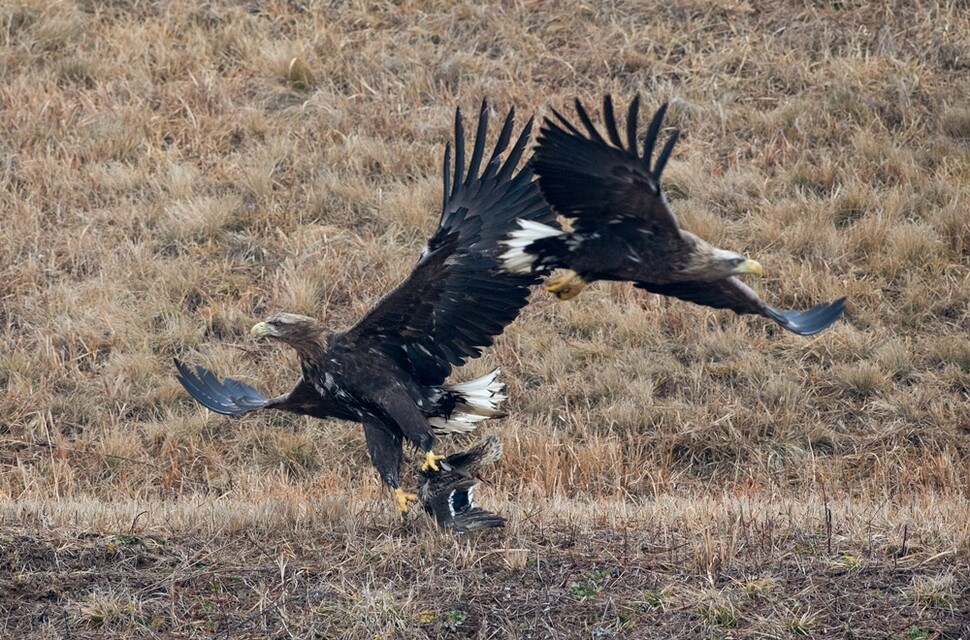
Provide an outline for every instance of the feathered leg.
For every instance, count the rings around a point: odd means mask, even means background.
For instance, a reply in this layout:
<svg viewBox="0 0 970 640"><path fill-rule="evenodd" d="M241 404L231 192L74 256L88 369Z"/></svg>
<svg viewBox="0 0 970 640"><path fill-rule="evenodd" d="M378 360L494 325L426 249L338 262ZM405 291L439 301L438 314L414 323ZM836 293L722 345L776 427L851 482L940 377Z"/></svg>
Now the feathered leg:
<svg viewBox="0 0 970 640"><path fill-rule="evenodd" d="M403 455L402 438L377 419L363 423L364 432L370 458L384 483L393 488L395 501L399 511L403 517L409 512L409 502L417 501L417 495L406 492L400 488L399 476Z"/></svg>

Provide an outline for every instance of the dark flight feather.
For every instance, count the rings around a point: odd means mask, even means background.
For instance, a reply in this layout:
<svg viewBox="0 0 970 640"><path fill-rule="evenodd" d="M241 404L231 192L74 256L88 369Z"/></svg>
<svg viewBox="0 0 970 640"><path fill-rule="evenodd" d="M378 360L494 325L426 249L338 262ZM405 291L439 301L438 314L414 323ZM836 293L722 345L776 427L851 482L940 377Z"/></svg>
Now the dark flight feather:
<svg viewBox="0 0 970 640"><path fill-rule="evenodd" d="M627 121L627 126L628 148L629 152L636 156L637 140L637 125L639 113L640 98L638 94L631 102L628 112ZM611 96L610 99L611 104L612 102Z"/></svg>
<svg viewBox="0 0 970 640"><path fill-rule="evenodd" d="M608 135L613 146L622 149L623 145L618 129L611 96L608 94L604 96L603 113Z"/></svg>

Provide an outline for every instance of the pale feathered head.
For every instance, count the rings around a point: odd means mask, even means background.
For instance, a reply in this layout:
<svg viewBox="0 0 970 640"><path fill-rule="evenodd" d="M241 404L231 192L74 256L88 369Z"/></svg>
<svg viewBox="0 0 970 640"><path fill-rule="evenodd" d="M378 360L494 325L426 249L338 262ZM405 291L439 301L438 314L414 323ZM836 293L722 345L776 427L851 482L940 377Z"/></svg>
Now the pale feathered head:
<svg viewBox="0 0 970 640"><path fill-rule="evenodd" d="M711 282L722 280L737 275L751 275L762 276L764 272L760 263L735 252L715 247L703 240L694 236L695 246L690 258L680 273L683 277L694 281Z"/></svg>
<svg viewBox="0 0 970 640"><path fill-rule="evenodd" d="M310 358L318 354L324 346L325 326L315 318L296 314L286 313L278 313L251 327L251 335L257 338L269 338L281 341L296 349L302 357Z"/></svg>

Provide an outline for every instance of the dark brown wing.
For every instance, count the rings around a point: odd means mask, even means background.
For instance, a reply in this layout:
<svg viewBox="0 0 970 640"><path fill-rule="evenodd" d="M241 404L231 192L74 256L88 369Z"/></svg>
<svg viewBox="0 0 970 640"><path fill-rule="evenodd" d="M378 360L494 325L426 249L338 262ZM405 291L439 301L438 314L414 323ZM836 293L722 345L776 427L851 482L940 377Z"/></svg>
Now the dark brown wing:
<svg viewBox="0 0 970 640"><path fill-rule="evenodd" d="M498 270L498 255L506 249L500 243L520 218L555 225L555 215L544 202L528 167L516 171L531 132L532 120L526 124L503 163L501 157L511 138L514 112L510 110L491 156L481 173L489 109L483 100L473 152L468 167L464 171L464 134L460 110L456 112L454 184L451 180L450 149L446 153L444 165L444 200L439 225L410 276L385 296L344 336L361 349L380 348L424 385L441 384L455 366L477 355L515 318L528 299L529 287L539 281L534 274L511 274Z"/></svg>
<svg viewBox="0 0 970 640"><path fill-rule="evenodd" d="M764 303L752 289L735 277L715 282L686 282L660 285L651 283L635 283L636 286L654 293L675 297L710 307L731 309L739 314L757 314L773 320L786 329L796 334L805 336L817 333L829 326L842 314L846 300L845 296L832 302L820 304L803 312L793 311L780 311Z"/></svg>
<svg viewBox="0 0 970 640"><path fill-rule="evenodd" d="M220 381L212 372L199 365L190 367L176 358L175 363L178 370L177 379L193 398L208 409L224 415L239 416L262 409L275 409L322 418L356 419L355 417L331 398L322 395L302 378L297 383L290 392L276 397L266 397L253 387L245 383L228 377Z"/></svg>
<svg viewBox="0 0 970 640"><path fill-rule="evenodd" d="M585 132L554 110L558 123L546 117L539 134L537 147L532 162L542 194L557 212L573 220L573 228L578 234L593 233L604 226L626 219L633 219L638 227L674 242L680 241L679 226L660 189L660 177L678 136L678 131L673 132L660 152L655 163L651 161L667 105L660 106L649 125L641 156L637 149L637 120L639 109L639 96L632 101L627 114L626 143L622 139L616 123L611 96L604 97L603 113L608 140L601 135L578 99L574 105Z"/></svg>

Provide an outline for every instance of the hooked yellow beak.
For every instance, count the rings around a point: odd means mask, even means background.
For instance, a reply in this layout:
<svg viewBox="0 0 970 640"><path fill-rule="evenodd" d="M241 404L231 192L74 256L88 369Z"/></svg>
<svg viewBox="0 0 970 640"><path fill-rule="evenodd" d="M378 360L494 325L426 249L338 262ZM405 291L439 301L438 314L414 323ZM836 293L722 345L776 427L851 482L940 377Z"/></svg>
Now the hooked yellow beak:
<svg viewBox="0 0 970 640"><path fill-rule="evenodd" d="M759 277L764 275L764 271L762 265L756 261L751 259L747 259L736 268L736 274L751 274Z"/></svg>
<svg viewBox="0 0 970 640"><path fill-rule="evenodd" d="M264 322L259 322L252 327L250 333L252 337L258 338L262 338L273 334L274 333L272 329L268 323Z"/></svg>

